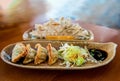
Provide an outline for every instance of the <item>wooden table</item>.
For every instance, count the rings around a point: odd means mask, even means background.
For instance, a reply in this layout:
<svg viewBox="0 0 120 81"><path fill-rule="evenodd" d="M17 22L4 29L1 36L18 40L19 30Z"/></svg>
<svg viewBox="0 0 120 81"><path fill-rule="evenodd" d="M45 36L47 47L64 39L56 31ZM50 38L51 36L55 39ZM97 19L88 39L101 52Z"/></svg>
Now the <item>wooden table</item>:
<svg viewBox="0 0 120 81"><path fill-rule="evenodd" d="M93 31L95 35L95 41L102 42L114 42L118 44L117 52L115 57L114 60L107 65L98 68L86 70L72 70L74 71L66 70L68 71L62 70L43 70L25 69L16 67L9 65L5 63L0 59L0 81L120 81L120 47L120 30L112 29L100 26L92 25L93 24L80 23L78 20L77 23L78 21L81 25L81 26L87 29L89 29ZM9 44L20 41L22 41L22 34L30 27L29 23L25 23L18 26L12 27L14 28L4 29L0 30L0 50L1 52L2 48Z"/></svg>

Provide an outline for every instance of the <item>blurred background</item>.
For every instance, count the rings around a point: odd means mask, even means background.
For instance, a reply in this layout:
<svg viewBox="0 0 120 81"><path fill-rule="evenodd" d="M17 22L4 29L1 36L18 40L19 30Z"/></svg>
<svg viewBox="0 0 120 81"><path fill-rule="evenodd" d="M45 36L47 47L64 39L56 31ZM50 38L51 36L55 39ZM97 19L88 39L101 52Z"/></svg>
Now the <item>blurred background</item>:
<svg viewBox="0 0 120 81"><path fill-rule="evenodd" d="M80 20L81 22L85 22L95 24L109 27L114 28L120 28L120 0L76 0L78 1L72 0L0 0L0 28L8 27L12 27L17 24L28 22L38 23L43 22L49 19L50 18L68 17L69 17L75 20Z"/></svg>

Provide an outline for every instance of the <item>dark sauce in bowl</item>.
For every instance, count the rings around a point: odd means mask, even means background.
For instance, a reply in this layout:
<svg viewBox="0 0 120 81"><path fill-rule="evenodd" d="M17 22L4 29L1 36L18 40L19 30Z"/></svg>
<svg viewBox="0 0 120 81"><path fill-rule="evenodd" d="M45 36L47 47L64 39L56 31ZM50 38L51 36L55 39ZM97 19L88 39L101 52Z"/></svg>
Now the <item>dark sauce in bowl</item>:
<svg viewBox="0 0 120 81"><path fill-rule="evenodd" d="M98 61L102 61L106 59L107 57L107 52L103 51L104 50L94 49L89 49L90 55L91 55Z"/></svg>

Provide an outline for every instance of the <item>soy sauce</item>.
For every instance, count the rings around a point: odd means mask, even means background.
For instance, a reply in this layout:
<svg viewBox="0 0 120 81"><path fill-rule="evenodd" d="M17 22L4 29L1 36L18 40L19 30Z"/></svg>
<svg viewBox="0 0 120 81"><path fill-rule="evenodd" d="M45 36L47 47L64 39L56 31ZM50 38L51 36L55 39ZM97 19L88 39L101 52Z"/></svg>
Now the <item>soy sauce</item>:
<svg viewBox="0 0 120 81"><path fill-rule="evenodd" d="M103 51L104 50L94 49L89 49L90 54L98 61L102 61L106 59L107 57L107 52Z"/></svg>

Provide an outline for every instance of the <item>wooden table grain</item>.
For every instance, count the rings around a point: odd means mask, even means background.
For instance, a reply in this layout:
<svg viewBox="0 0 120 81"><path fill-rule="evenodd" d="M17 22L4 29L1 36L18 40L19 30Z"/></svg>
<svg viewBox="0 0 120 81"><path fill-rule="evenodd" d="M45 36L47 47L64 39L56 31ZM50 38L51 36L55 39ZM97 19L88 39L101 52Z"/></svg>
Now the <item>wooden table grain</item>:
<svg viewBox="0 0 120 81"><path fill-rule="evenodd" d="M114 42L118 44L116 55L112 62L104 66L98 68L86 70L42 70L28 69L20 68L9 65L5 63L0 59L0 81L120 81L120 46L120 30L112 29L106 27L89 24L85 23L80 23L78 20L77 22L83 27L87 29L88 29L92 30L95 36L95 41L100 42ZM2 48L9 44L14 43L20 41L22 41L22 36L25 31L31 27L29 23L25 23L14 27L6 29L0 29L0 50L1 52Z"/></svg>

